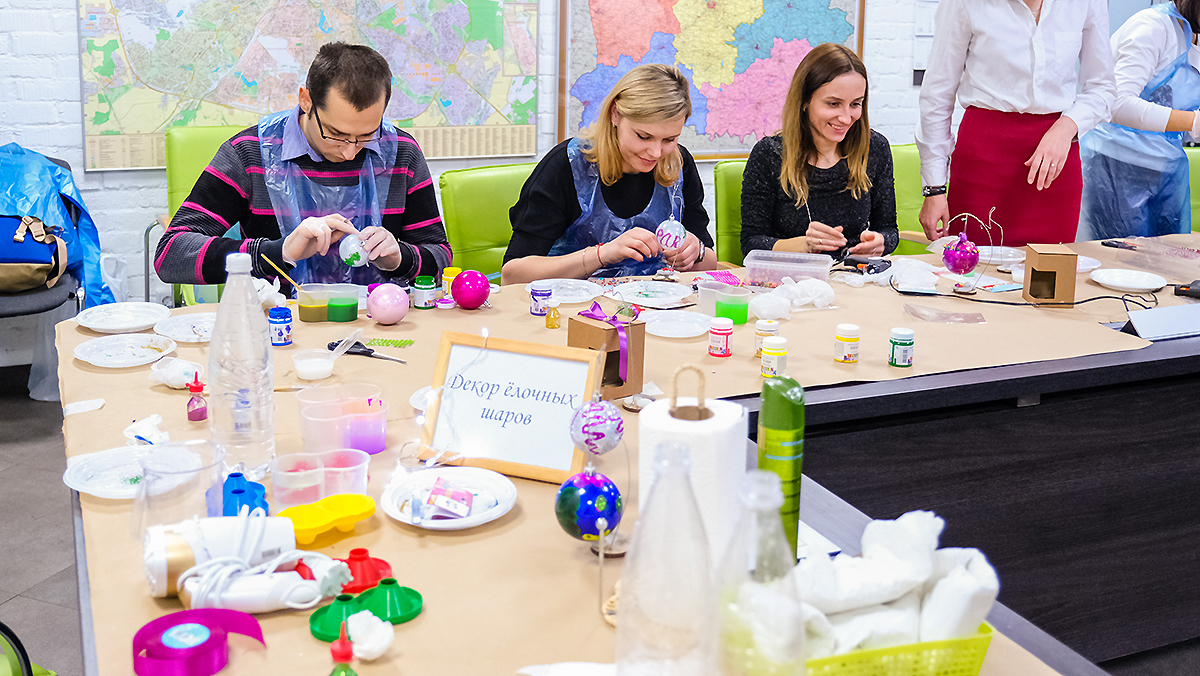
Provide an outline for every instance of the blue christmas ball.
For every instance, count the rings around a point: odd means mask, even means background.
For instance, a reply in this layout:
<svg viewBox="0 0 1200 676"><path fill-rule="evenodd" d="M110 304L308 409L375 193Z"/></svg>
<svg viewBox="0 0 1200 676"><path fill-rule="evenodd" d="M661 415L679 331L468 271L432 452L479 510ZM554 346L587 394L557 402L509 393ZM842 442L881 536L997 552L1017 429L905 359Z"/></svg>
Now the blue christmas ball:
<svg viewBox="0 0 1200 676"><path fill-rule="evenodd" d="M597 522L601 518L607 520L603 535L611 533L619 524L623 510L621 493L615 484L605 476L589 470L575 475L561 485L555 500L555 513L561 527L574 538L587 541L597 541L601 534Z"/></svg>

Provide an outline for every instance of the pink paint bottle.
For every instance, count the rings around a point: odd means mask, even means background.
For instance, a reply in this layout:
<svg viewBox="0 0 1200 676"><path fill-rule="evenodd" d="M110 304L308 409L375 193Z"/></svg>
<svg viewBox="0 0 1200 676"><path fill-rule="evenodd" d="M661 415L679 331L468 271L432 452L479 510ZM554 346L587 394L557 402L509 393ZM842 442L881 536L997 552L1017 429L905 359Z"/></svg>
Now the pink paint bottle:
<svg viewBox="0 0 1200 676"><path fill-rule="evenodd" d="M204 385L198 379L199 374L197 371L193 382L188 384L187 386L192 395L187 404L187 416L189 421L203 421L208 419L207 402L203 395Z"/></svg>

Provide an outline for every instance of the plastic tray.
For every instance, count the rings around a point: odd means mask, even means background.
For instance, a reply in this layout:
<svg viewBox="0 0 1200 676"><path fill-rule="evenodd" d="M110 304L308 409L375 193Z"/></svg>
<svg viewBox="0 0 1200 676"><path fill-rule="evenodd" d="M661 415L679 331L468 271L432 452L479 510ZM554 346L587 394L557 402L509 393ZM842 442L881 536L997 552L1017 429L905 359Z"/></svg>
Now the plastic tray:
<svg viewBox="0 0 1200 676"><path fill-rule="evenodd" d="M989 648L993 630L991 626L984 623L977 634L967 637L855 652L807 661L807 676L978 676Z"/></svg>
<svg viewBox="0 0 1200 676"><path fill-rule="evenodd" d="M829 255L821 254L759 250L753 250L745 257L744 264L747 270L746 280L749 285L769 287L773 288L779 285L784 277L795 279L805 278L828 279L833 260Z"/></svg>

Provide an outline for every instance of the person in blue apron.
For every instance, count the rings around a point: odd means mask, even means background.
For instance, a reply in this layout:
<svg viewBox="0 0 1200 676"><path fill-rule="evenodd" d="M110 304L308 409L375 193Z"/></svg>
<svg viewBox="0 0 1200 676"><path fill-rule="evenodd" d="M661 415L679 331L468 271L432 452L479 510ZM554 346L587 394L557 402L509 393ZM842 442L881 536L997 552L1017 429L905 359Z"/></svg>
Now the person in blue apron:
<svg viewBox="0 0 1200 676"><path fill-rule="evenodd" d="M1185 233L1191 230L1189 166L1181 144L1185 133L1200 140L1200 51L1196 44L1200 7L1196 0L1174 0L1135 13L1112 37L1118 93L1112 121L1098 126L1079 141L1084 170L1083 199L1078 240L1086 240Z"/></svg>
<svg viewBox="0 0 1200 676"><path fill-rule="evenodd" d="M539 279L652 275L666 267L681 271L710 270L717 264L703 202L703 188L692 155L677 141L692 110L688 81L679 69L669 65L647 64L634 67L619 80L601 105L594 123L577 138L568 139L551 150L535 167L509 214L514 231L505 255L502 276L503 283L522 283ZM663 224L662 232L675 235L656 236Z"/></svg>
<svg viewBox="0 0 1200 676"><path fill-rule="evenodd" d="M270 278L278 275L267 259L284 269L298 282L370 284L385 281L409 281L419 275L437 275L452 259L437 205L429 169L415 139L386 120L391 91L391 70L385 58L367 46L332 43L322 46L309 69L295 109L268 115L222 144L159 241L155 264L160 277L169 283L216 284L225 281L224 258L235 250L252 254L254 276ZM357 237L362 247L342 258L341 247L345 237ZM239 238L227 234L235 224L240 225Z"/></svg>

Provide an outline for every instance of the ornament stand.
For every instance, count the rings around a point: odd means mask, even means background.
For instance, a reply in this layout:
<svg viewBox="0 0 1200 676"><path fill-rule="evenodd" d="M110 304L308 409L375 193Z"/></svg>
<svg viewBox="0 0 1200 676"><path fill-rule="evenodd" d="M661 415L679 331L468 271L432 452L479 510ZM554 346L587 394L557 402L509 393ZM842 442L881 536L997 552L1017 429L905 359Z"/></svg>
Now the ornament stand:
<svg viewBox="0 0 1200 676"><path fill-rule="evenodd" d="M996 251L997 247L992 237L992 230L993 226L1000 232L1000 242L999 247L1003 247L1003 228L993 220L992 215L997 207L992 207L988 213L988 222L986 223L973 214L964 212L951 218L950 223L959 218L964 220L964 233L969 218L973 218L984 230L988 237L989 243L989 249L992 253L971 284L956 283L953 288L954 293L961 295L974 295L978 284L988 266L997 255Z"/></svg>
<svg viewBox="0 0 1200 676"><path fill-rule="evenodd" d="M602 559L606 557L613 558L623 557L627 553L630 537L621 532L619 522L612 533L607 536L603 536L591 545L592 552L599 555ZM631 460L628 446L622 438L622 443L625 453L626 475L626 488L632 485L631 474Z"/></svg>

